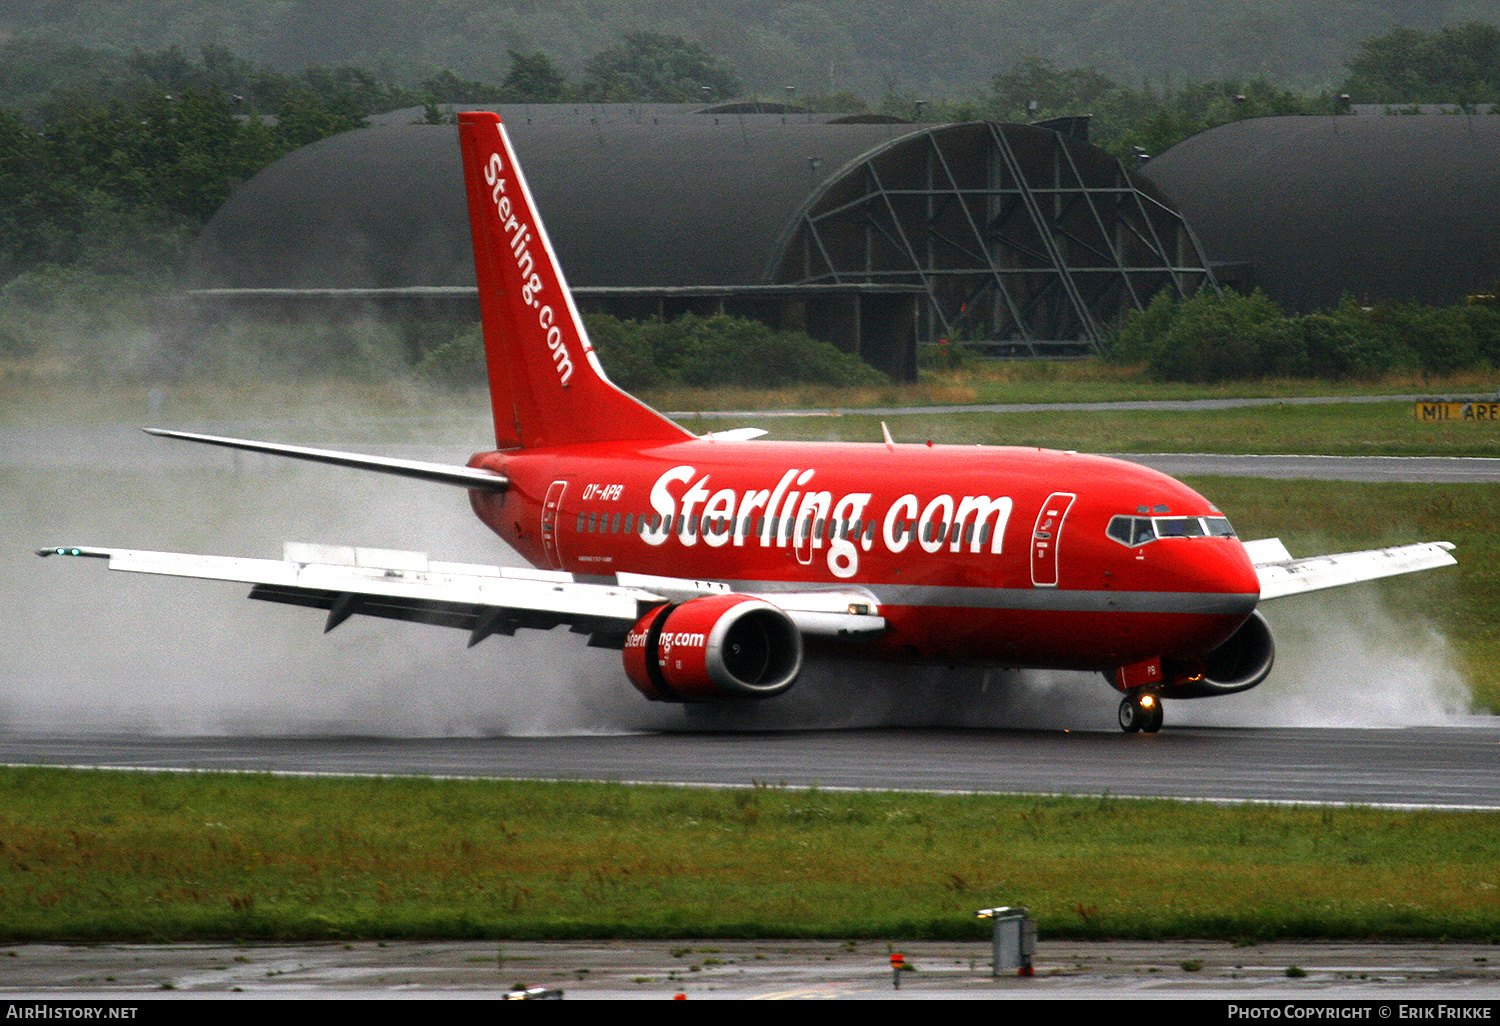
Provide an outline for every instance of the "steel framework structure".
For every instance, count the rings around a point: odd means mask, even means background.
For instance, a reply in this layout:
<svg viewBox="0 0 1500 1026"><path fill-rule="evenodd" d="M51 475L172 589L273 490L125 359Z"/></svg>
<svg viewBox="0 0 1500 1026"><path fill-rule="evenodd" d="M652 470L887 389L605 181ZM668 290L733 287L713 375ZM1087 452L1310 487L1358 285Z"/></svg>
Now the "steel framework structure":
<svg viewBox="0 0 1500 1026"><path fill-rule="evenodd" d="M1128 309L1141 309L1163 288L1179 299L1218 285L1186 221L1154 186L1099 149L1043 127L980 122L945 126L900 138L867 153L834 175L810 197L787 230L769 278L778 284L917 286L916 334L922 342L960 341L1012 355L1081 355L1102 350L1110 326Z"/></svg>

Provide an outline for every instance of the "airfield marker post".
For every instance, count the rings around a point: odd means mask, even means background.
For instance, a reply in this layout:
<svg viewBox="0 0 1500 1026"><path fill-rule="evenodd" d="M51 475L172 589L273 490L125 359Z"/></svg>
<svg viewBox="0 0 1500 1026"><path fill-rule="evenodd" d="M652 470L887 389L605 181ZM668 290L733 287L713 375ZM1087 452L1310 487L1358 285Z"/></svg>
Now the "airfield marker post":
<svg viewBox="0 0 1500 1026"><path fill-rule="evenodd" d="M1003 973L1014 969L1017 976L1032 976L1036 934L1035 921L1030 917L1028 908L1007 906L978 910L975 917L992 920L992 976L999 977Z"/></svg>

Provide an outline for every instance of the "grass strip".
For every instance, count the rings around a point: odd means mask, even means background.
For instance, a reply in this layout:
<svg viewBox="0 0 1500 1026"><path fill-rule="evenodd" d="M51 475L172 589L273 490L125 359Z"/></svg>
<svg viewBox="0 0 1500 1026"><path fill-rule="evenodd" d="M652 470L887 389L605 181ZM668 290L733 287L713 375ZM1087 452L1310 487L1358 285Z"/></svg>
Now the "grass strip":
<svg viewBox="0 0 1500 1026"><path fill-rule="evenodd" d="M120 773L26 768L0 770L0 938L7 942L230 939L752 937L964 939L986 936L973 910L998 904L1026 904L1047 938L1409 938L1493 940L1500 936L1500 814L1191 804L1157 801L832 792L769 787L711 790L609 784Z"/></svg>
<svg viewBox="0 0 1500 1026"><path fill-rule="evenodd" d="M1458 566L1354 586L1374 593L1395 618L1429 623L1450 641L1469 680L1476 710L1500 711L1500 533L1495 530L1494 511L1500 508L1500 484L1444 484L1378 483L1213 477L1193 477L1183 479L1224 510L1242 538L1281 537L1295 556L1368 549L1420 541L1445 540L1455 543ZM1317 613L1318 595L1276 599L1276 608L1302 608Z"/></svg>
<svg viewBox="0 0 1500 1026"><path fill-rule="evenodd" d="M1398 372L1366 381L1283 379L1205 384L1150 381L1140 369L1098 361L975 360L953 370L924 370L918 383L838 387L805 384L774 388L672 386L643 390L639 395L656 409L678 411L773 410L1018 403L1096 402L1340 396L1419 395L1437 397L1495 393L1493 372L1463 372L1443 377ZM260 366L254 375L193 378L167 384L37 372L0 363L0 423L124 421L145 424L150 417L166 423L253 417L308 419L313 425L338 426L341 413L447 418L472 416L481 423L488 422L489 398L485 385L447 386L416 378L375 374L348 376L304 374L293 377L268 376Z"/></svg>
<svg viewBox="0 0 1500 1026"><path fill-rule="evenodd" d="M773 439L825 441L881 441L880 423L885 420L897 442L1014 445L1108 453L1207 452L1226 454L1310 454L1360 456L1500 456L1500 422L1419 423L1413 415L1413 403L1286 405L1188 411L1047 411L1016 413L965 412L870 415L855 413L809 417L721 417L704 413L685 422L694 432L751 426L765 428Z"/></svg>

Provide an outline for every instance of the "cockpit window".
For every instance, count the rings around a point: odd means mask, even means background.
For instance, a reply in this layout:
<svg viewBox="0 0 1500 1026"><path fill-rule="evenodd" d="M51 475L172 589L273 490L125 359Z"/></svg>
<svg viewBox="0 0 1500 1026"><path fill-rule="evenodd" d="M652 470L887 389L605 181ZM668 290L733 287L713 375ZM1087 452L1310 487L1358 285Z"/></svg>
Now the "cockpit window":
<svg viewBox="0 0 1500 1026"><path fill-rule="evenodd" d="M1226 517L1221 516L1201 518L1209 535L1213 537L1235 537L1236 534Z"/></svg>
<svg viewBox="0 0 1500 1026"><path fill-rule="evenodd" d="M1158 517L1153 519L1156 534L1158 538L1177 537L1201 537L1207 534L1198 517Z"/></svg>
<svg viewBox="0 0 1500 1026"><path fill-rule="evenodd" d="M1108 537L1128 547L1136 547L1161 538L1236 537L1235 533L1227 518L1220 516L1196 517L1174 516L1143 517L1142 516L1113 516L1106 530Z"/></svg>
<svg viewBox="0 0 1500 1026"><path fill-rule="evenodd" d="M1129 547L1134 547L1156 539L1150 517L1115 516L1110 522L1107 528L1107 533L1109 537Z"/></svg>

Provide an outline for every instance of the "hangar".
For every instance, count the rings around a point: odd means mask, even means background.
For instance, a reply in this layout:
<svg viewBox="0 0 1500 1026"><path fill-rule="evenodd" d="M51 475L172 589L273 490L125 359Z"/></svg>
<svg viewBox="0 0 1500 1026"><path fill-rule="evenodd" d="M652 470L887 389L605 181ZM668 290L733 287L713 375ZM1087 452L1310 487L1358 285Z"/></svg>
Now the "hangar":
<svg viewBox="0 0 1500 1026"><path fill-rule="evenodd" d="M1346 294L1366 304L1398 300L1445 306L1493 290L1500 275L1500 116L1493 114L1365 114L1273 117L1230 123L1190 137L1150 161L1141 171L1179 206L1223 283L1243 291L1258 286L1290 312L1307 313L1332 307Z"/></svg>
<svg viewBox="0 0 1500 1026"><path fill-rule="evenodd" d="M952 338L1023 356L1096 352L1115 320L1165 288L1183 297L1213 283L1208 265L1184 220L1154 184L1086 141L1080 118L1045 125L909 123L881 116L814 114L779 105L559 105L500 107L575 296L583 308L634 318L724 311L810 332L900 378L915 377L917 345ZM409 123L421 111L387 116L379 123L307 146L273 163L240 188L206 226L194 250L189 294L199 309L303 317L355 310L390 315L477 319L473 269L456 136L451 127Z"/></svg>

